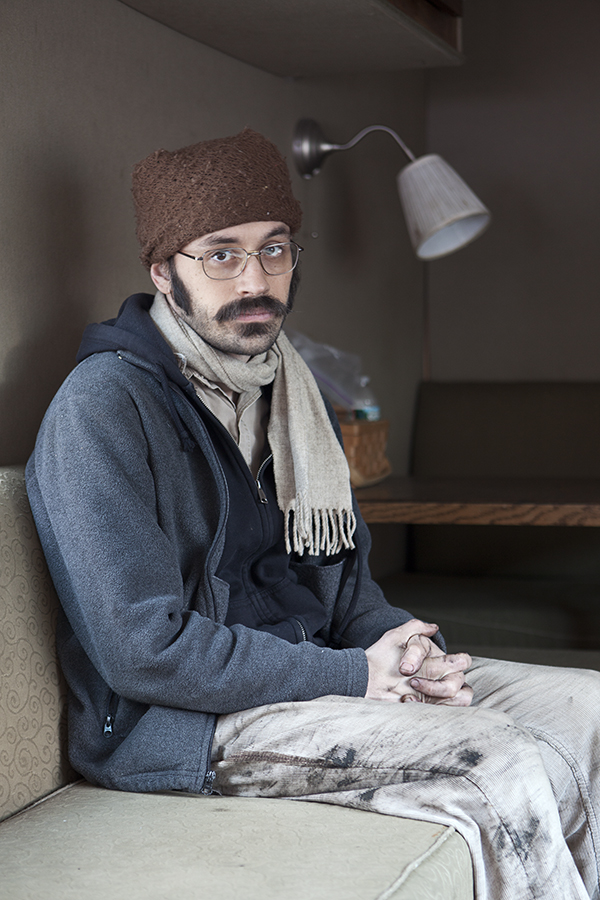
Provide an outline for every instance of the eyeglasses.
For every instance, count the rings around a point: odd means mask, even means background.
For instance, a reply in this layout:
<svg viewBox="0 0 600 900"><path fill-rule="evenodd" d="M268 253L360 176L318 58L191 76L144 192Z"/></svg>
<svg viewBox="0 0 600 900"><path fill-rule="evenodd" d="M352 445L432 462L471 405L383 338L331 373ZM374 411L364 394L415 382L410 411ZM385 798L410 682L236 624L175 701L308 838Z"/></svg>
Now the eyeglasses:
<svg viewBox="0 0 600 900"><path fill-rule="evenodd" d="M201 256L197 256L181 251L176 252L196 261L201 261L204 272L208 277L214 280L226 280L235 278L242 274L250 257L256 256L265 274L275 276L286 274L290 272L296 267L302 247L292 241L270 244L259 250L250 252L238 247L231 247L212 250Z"/></svg>

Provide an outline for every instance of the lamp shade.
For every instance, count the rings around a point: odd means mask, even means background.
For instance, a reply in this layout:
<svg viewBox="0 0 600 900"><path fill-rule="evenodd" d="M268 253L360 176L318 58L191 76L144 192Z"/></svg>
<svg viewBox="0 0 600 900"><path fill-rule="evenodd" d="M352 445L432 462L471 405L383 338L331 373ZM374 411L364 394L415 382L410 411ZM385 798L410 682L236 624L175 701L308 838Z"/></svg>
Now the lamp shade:
<svg viewBox="0 0 600 900"><path fill-rule="evenodd" d="M404 167L397 177L398 190L411 241L417 256L425 260L439 258L456 250L470 242L480 235L490 222L491 214L455 171L438 155L431 154L418 158Z"/></svg>

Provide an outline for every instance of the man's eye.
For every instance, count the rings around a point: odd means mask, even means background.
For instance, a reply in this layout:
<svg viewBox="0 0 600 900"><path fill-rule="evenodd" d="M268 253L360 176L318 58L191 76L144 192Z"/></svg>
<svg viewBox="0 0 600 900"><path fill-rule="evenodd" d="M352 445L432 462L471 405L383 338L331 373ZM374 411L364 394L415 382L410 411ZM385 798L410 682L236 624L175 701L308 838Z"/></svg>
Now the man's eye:
<svg viewBox="0 0 600 900"><path fill-rule="evenodd" d="M283 245L279 244L275 244L266 247L261 251L264 256L271 259L276 258L282 255L284 249Z"/></svg>
<svg viewBox="0 0 600 900"><path fill-rule="evenodd" d="M229 250L217 250L210 254L209 260L219 263L231 262L236 256L234 252Z"/></svg>

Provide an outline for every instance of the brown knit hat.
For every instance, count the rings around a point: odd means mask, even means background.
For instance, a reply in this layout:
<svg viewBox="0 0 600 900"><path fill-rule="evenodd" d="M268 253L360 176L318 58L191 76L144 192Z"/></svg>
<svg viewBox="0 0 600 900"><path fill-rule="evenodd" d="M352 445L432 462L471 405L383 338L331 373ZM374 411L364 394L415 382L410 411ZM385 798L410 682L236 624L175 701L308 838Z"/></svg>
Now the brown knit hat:
<svg viewBox="0 0 600 900"><path fill-rule="evenodd" d="M289 174L284 158L273 143L255 131L247 128L235 136L201 142L172 152L159 150L137 164L133 172L133 197L136 211L138 239L142 248L140 259L146 267L163 262L188 243L206 234L229 227L256 221L271 221L287 224L293 234L299 229L302 215L300 205L293 195Z"/></svg>

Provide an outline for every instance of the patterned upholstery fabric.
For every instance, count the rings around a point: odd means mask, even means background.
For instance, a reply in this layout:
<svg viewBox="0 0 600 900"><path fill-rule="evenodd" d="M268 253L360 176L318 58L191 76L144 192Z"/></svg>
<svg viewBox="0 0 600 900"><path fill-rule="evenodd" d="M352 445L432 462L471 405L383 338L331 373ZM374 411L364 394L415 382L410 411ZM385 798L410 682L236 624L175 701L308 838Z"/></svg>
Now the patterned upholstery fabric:
<svg viewBox="0 0 600 900"><path fill-rule="evenodd" d="M66 763L64 705L66 690L58 668L54 644L54 635L58 601L48 574L25 492L23 467L0 468L0 820L71 780L73 775Z"/></svg>

